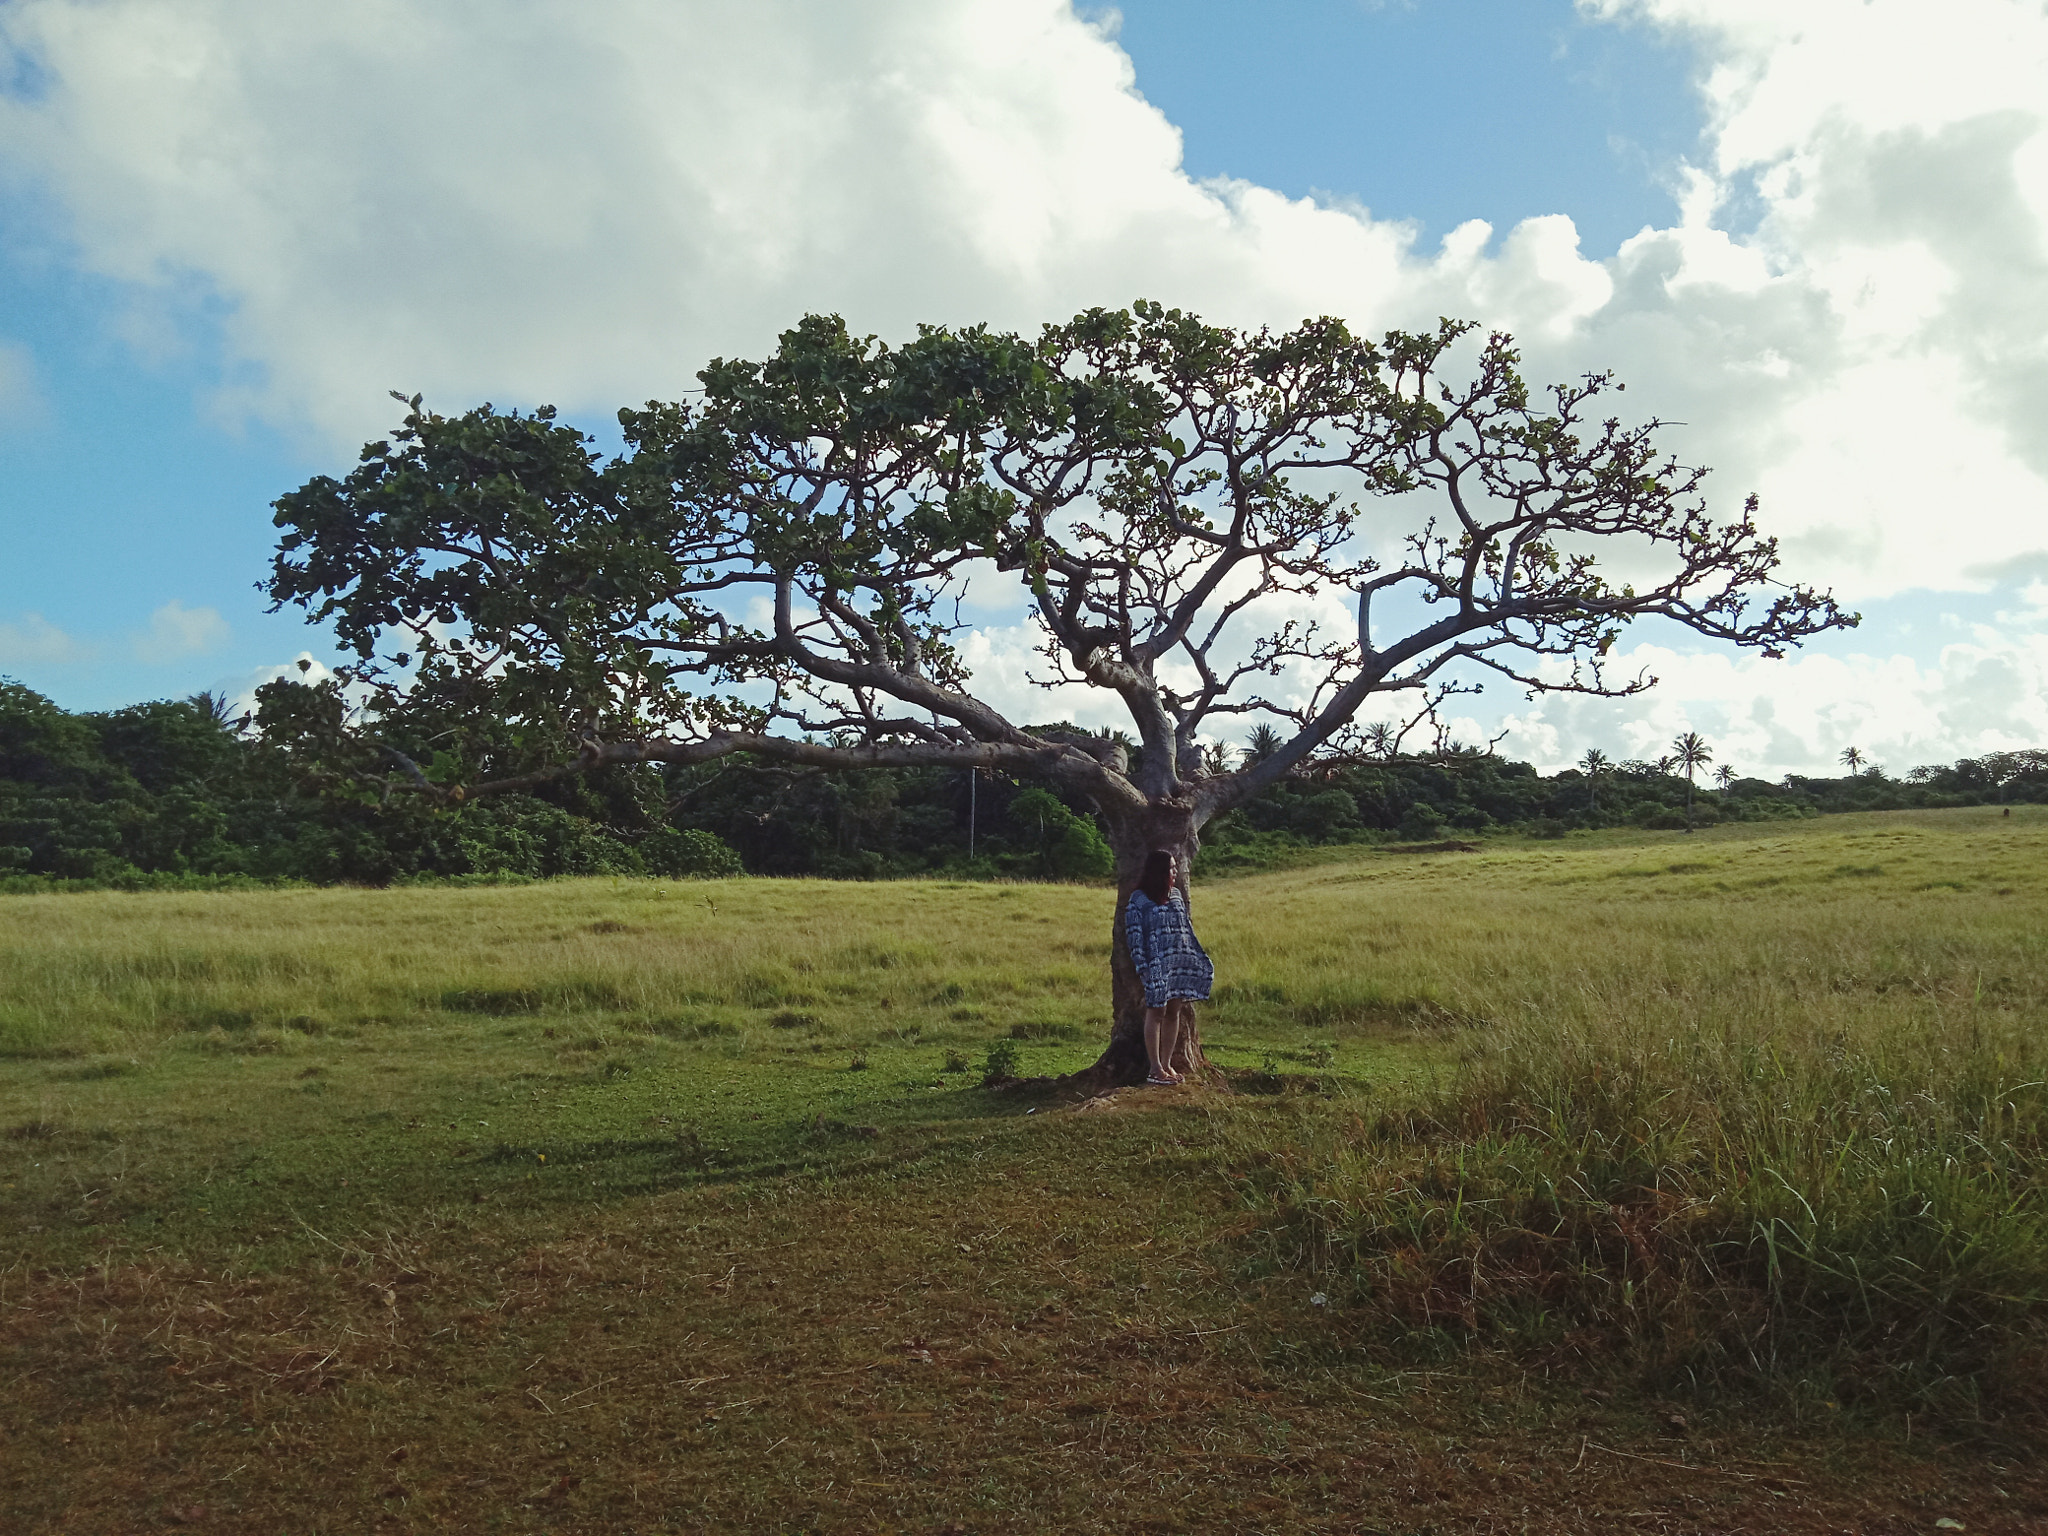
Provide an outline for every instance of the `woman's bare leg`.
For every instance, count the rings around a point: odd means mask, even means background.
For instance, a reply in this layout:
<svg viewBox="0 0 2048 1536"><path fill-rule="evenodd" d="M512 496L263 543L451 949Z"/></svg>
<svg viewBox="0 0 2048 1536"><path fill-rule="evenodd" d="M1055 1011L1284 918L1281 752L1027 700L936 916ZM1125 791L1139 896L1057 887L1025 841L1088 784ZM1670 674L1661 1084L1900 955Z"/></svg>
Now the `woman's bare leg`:
<svg viewBox="0 0 2048 1536"><path fill-rule="evenodd" d="M1173 1004L1162 1007L1147 1007L1144 1016L1144 1033L1148 1056L1148 1075L1157 1078L1170 1078L1176 1076L1170 1065L1177 1043L1177 1035L1171 1030L1170 1015Z"/></svg>

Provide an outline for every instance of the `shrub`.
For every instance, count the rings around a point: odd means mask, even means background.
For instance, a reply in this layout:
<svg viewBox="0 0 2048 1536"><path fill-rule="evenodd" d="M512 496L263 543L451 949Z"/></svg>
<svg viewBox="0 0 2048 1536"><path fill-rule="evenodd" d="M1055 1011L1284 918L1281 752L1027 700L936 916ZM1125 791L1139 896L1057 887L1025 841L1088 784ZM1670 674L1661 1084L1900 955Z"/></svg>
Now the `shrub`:
<svg viewBox="0 0 2048 1536"><path fill-rule="evenodd" d="M1114 869L1113 854L1092 819L1077 815L1048 790L1032 785L1016 795L1009 805L1008 816L1013 825L1028 829L1038 851L1039 874L1057 880L1090 880L1106 878Z"/></svg>
<svg viewBox="0 0 2048 1536"><path fill-rule="evenodd" d="M1398 837L1410 841L1425 841L1436 840L1442 836L1445 824L1440 813L1428 803L1418 801L1408 809L1396 829Z"/></svg>
<svg viewBox="0 0 2048 1536"><path fill-rule="evenodd" d="M1021 1057L1017 1044L1013 1040L1003 1039L993 1043L984 1061L983 1076L983 1086L990 1086L1015 1078Z"/></svg>
<svg viewBox="0 0 2048 1536"><path fill-rule="evenodd" d="M639 847L640 858L650 874L671 878L725 878L741 875L744 871L739 855L714 833L700 829L661 828L642 838Z"/></svg>

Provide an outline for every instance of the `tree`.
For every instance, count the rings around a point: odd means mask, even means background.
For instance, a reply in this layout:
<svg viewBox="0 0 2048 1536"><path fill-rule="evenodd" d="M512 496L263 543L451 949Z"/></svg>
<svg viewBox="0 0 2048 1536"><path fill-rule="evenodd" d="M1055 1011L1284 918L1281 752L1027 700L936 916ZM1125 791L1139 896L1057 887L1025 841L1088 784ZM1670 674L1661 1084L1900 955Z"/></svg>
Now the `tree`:
<svg viewBox="0 0 2048 1536"><path fill-rule="evenodd" d="M1862 765L1866 760L1865 755L1856 747L1852 745L1842 751L1838 759L1847 767L1852 775L1859 773Z"/></svg>
<svg viewBox="0 0 2048 1536"><path fill-rule="evenodd" d="M1382 760L1391 759L1399 751L1402 734L1391 722L1381 720L1369 723L1359 733L1360 745L1367 756Z"/></svg>
<svg viewBox="0 0 2048 1536"><path fill-rule="evenodd" d="M1735 771L1730 765L1723 763L1715 771L1714 778L1718 788L1725 793L1732 785L1737 776Z"/></svg>
<svg viewBox="0 0 2048 1536"><path fill-rule="evenodd" d="M1277 728L1269 722L1261 721L1254 725L1242 750L1242 757L1246 766L1252 766L1262 762L1276 753L1285 745L1285 740Z"/></svg>
<svg viewBox="0 0 2048 1536"><path fill-rule="evenodd" d="M1856 622L1823 593L1774 583L1778 550L1744 511L1716 521L1699 495L1702 476L1657 449L1658 425L1597 418L1617 383L1596 374L1532 398L1506 335L1475 341L1467 368L1448 366L1467 325L1367 342L1328 318L1283 333L1235 331L1146 302L1125 311L1093 310L1034 338L927 327L900 349L851 335L837 318L807 317L765 362L717 360L700 373L701 400L619 412L626 448L607 462L550 410L438 416L411 398L400 429L341 480L320 476L275 503L282 538L267 590L332 626L357 658L339 683L363 700L351 732L322 749L371 793L413 792L447 802L647 764L695 764L733 754L828 769L927 764L1027 776L1096 807L1116 863L1111 1035L1093 1080L1128 1081L1143 1073L1142 991L1122 942L1121 910L1151 849L1173 849L1184 879L1205 823L1328 754L1349 752L1360 706L1388 691L1435 703L1490 671L1533 690L1632 695L1655 679L1608 676L1602 662L1630 620L1652 615L1773 656L1816 632ZM979 598L1004 577L1030 606L1047 682L1079 683L1121 702L1137 746L1072 730L1026 730L977 694L950 617L971 577ZM1285 744L1234 772L1200 759L1199 734L1248 720L1274 724ZM1630 580L1609 580L1602 557L1625 546ZM1341 622L1303 615L1341 596Z"/></svg>
<svg viewBox="0 0 2048 1536"><path fill-rule="evenodd" d="M1705 741L1697 732L1688 731L1674 739L1671 763L1684 771L1687 785L1686 810L1686 831L1689 835L1693 831L1694 789L1694 773L1712 760L1713 753Z"/></svg>
<svg viewBox="0 0 2048 1536"><path fill-rule="evenodd" d="M1588 813L1597 813L1597 787L1599 776L1609 769L1610 761L1604 752L1596 748L1589 748L1578 765L1588 779Z"/></svg>

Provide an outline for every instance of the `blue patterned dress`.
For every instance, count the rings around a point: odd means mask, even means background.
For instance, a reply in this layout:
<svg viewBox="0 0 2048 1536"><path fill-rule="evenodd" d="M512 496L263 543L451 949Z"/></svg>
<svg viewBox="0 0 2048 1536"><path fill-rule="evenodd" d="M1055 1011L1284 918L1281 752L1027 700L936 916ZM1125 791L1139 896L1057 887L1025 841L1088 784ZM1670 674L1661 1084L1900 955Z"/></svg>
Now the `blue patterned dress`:
<svg viewBox="0 0 2048 1536"><path fill-rule="evenodd" d="M1213 983L1213 964L1194 934L1182 894L1176 888L1164 904L1156 903L1142 890L1132 892L1125 910L1125 941L1144 987L1146 1007L1160 1007L1175 999L1207 1000Z"/></svg>

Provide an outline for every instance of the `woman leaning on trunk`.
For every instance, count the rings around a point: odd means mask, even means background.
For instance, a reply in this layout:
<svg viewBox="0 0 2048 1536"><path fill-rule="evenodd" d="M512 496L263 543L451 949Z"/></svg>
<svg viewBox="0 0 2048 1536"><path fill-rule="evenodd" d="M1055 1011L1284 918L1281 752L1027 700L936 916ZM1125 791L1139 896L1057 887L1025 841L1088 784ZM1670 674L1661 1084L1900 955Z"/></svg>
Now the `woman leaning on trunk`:
<svg viewBox="0 0 2048 1536"><path fill-rule="evenodd" d="M1182 1045L1192 1038L1192 1004L1209 998L1214 966L1194 934L1183 892L1178 887L1173 857L1168 850L1155 850L1149 855L1137 889L1130 895L1125 912L1126 944L1145 991L1144 1035L1148 1056L1148 1084L1166 1086L1183 1082Z"/></svg>

